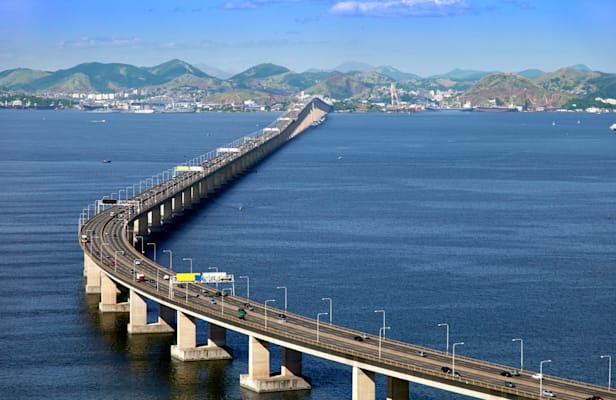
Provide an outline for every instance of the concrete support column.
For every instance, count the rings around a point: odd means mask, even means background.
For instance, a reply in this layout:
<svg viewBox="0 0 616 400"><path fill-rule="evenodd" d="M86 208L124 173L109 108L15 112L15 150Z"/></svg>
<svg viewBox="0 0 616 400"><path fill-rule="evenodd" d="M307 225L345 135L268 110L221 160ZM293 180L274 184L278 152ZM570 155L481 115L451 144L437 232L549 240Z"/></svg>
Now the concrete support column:
<svg viewBox="0 0 616 400"><path fill-rule="evenodd" d="M148 215L146 214L142 214L139 218L135 219L133 223L133 232L134 236L143 236L148 234Z"/></svg>
<svg viewBox="0 0 616 400"><path fill-rule="evenodd" d="M352 400L375 400L375 376L374 372L364 370L354 365L352 376Z"/></svg>
<svg viewBox="0 0 616 400"><path fill-rule="evenodd" d="M99 303L99 311L104 312L129 312L129 303L117 303L117 296L120 292L120 291L116 283L106 274L102 272L101 277L101 300Z"/></svg>
<svg viewBox="0 0 616 400"><path fill-rule="evenodd" d="M228 359L232 358L230 351L224 344L226 341L226 329L208 323L208 336L214 336L208 340L210 343L206 346L197 346L196 339L196 318L180 311L177 311L177 344L171 347L171 356L182 361L213 360ZM219 347L215 341L222 343Z"/></svg>
<svg viewBox="0 0 616 400"><path fill-rule="evenodd" d="M161 219L161 209L160 207L156 207L154 208L148 212L148 225L150 229L150 232L154 232L160 230L162 224Z"/></svg>
<svg viewBox="0 0 616 400"><path fill-rule="evenodd" d="M407 381L392 377L387 377L387 400L409 400L409 382Z"/></svg>
<svg viewBox="0 0 616 400"><path fill-rule="evenodd" d="M149 324L147 322L147 307L146 298L142 296L134 290L130 289L129 305L129 323L127 327L128 333L132 334L151 333L168 333L173 332L173 328L170 326L163 320L162 320L159 315L158 322Z"/></svg>
<svg viewBox="0 0 616 400"><path fill-rule="evenodd" d="M299 390L309 390L311 387L307 381L300 376L292 373L293 371L297 371L301 372L301 353L288 349L283 349L283 366L279 375L271 376L269 368L270 360L269 343L250 336L249 339L249 358L248 356L249 369L248 374L242 374L240 377L240 386L258 393L290 391Z"/></svg>
<svg viewBox="0 0 616 400"><path fill-rule="evenodd" d="M101 270L92 259L89 253L84 253L84 274L86 277L86 285L85 290L87 294L96 294L101 293Z"/></svg>
<svg viewBox="0 0 616 400"><path fill-rule="evenodd" d="M226 328L216 325L210 322L208 325L208 346L215 346L222 347L226 346Z"/></svg>
<svg viewBox="0 0 616 400"><path fill-rule="evenodd" d="M161 204L161 223L166 224L171 223L172 219L172 199L167 200Z"/></svg>
<svg viewBox="0 0 616 400"><path fill-rule="evenodd" d="M302 353L298 351L286 348L283 347L281 357L281 376L302 376Z"/></svg>
<svg viewBox="0 0 616 400"><path fill-rule="evenodd" d="M248 354L249 371L248 375L252 378L269 378L270 374L270 362L269 343L250 336L249 339L249 356Z"/></svg>
<svg viewBox="0 0 616 400"><path fill-rule="evenodd" d="M182 215L182 214L184 210L182 198L183 197L181 192L172 197L172 211L173 215Z"/></svg>
<svg viewBox="0 0 616 400"><path fill-rule="evenodd" d="M192 208L192 186L182 191L181 196L182 194L182 202L183 208L184 210L188 210Z"/></svg>

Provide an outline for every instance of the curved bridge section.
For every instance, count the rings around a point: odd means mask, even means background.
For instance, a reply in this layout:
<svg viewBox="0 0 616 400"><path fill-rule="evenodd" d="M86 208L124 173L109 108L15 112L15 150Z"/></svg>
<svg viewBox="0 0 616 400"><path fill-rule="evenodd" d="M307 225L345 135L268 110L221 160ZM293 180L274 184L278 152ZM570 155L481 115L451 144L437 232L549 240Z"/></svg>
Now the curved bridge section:
<svg viewBox="0 0 616 400"><path fill-rule="evenodd" d="M549 376L536 381L527 370L506 379L500 372L511 371L510 367L459 356L385 338L385 326L378 337L366 338L358 331L289 313L284 316L284 323L278 320L282 311L265 304L251 303L246 299L232 294L227 296L208 286L197 283L176 283L173 271L145 257L142 252L144 242L149 235L171 223L195 204L214 195L222 185L227 184L297 135L321 121L329 110L329 106L317 98L289 112L257 135L246 137L187 168L181 173L145 190L124 201L102 203L96 214L87 218L85 210L80 219L80 240L84 255L84 274L86 278L86 293L100 293L100 312L129 312L128 332L132 334L175 332L177 342L171 349L172 356L183 361L232 358L232 350L226 344L226 331L230 329L247 335L249 343L249 370L240 376L240 385L256 392L266 392L309 389L310 385L302 374L302 355L306 353L352 366L352 398L373 400L375 396L375 373L387 375L387 398L396 400L409 398L409 381L478 398L491 399L538 399L545 388L565 399L586 399L592 396L614 398L608 391L599 387ZM280 371L270 372L269 343L282 347ZM205 320L208 326L208 343L196 344L196 319ZM158 319L152 322L147 319L147 299L158 304ZM237 314L240 307L246 311L245 315Z"/></svg>

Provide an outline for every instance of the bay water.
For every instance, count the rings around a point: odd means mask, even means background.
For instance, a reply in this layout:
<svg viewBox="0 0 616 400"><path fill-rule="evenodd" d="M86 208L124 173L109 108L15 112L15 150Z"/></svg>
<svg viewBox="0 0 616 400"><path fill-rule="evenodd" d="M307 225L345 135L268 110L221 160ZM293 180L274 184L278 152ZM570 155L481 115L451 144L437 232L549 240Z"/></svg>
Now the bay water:
<svg viewBox="0 0 616 400"><path fill-rule="evenodd" d="M465 342L455 352L519 368L521 347L512 338L524 338L524 369L538 370L540 360L551 359L545 373L607 386L608 365L599 355L616 354L616 243L616 138L607 128L614 121L614 114L562 113L422 113L414 114L330 114L326 122L294 139L157 240L156 257L161 264L170 265L168 249L173 251L174 270L187 273L191 257L194 271L225 271L235 275L237 293L245 297L249 276L251 300L276 299L276 307L283 308L286 288L289 311L316 318L317 313L328 312L331 297L334 323L377 335L385 310L388 337L445 350L445 322L450 326L450 342ZM4 110L0 114L0 391L9 398L160 399L350 399L351 368L304 355L304 373L312 380L312 391L258 396L239 388L239 374L247 372L247 338L229 331L227 340L234 353L233 361L182 363L169 358L173 335L127 335L127 315L99 314L96 296L83 294L83 256L78 245L77 222L82 209L97 199L122 191L160 172L270 124L278 115L269 113L134 114ZM456 399L460 396L412 384L410 390L412 399ZM385 398L385 378L377 375L377 398ZM279 368L279 349L272 345L272 370Z"/></svg>

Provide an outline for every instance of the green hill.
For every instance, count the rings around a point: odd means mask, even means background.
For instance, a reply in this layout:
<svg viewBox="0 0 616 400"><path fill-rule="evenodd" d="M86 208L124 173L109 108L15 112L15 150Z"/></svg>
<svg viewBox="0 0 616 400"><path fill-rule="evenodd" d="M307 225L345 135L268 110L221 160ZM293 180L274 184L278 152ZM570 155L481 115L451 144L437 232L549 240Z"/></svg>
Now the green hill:
<svg viewBox="0 0 616 400"><path fill-rule="evenodd" d="M472 106L487 106L491 104L490 100L494 100L497 106L508 106L511 104L525 104L528 106L542 106L551 105L551 101L546 90L536 83L529 79L517 75L500 73L487 76L483 78L464 93L464 99L471 102Z"/></svg>

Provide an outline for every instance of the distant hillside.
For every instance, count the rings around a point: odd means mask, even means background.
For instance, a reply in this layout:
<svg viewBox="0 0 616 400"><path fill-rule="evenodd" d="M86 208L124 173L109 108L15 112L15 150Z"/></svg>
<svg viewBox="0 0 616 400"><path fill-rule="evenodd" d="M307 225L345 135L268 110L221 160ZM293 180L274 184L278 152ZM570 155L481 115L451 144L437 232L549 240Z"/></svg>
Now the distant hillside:
<svg viewBox="0 0 616 400"><path fill-rule="evenodd" d="M0 89L31 94L107 93L135 89L146 89L152 94L169 95L180 93L205 102L255 100L267 105L287 101L289 97L302 91L354 102L373 101L388 102L390 97L389 88L393 81L404 102L422 101L436 91L446 91L452 100L459 103L469 100L475 105L499 104L508 105L512 103L529 107L547 106L558 107L569 101L583 104L582 100L593 101L595 97L616 98L616 75L589 70L585 65L576 65L545 73L536 69L528 69L516 74L493 73L482 71L455 69L445 74L423 78L415 74L403 72L391 66L372 67L362 63L345 63L334 71L309 71L297 73L283 66L267 63L256 65L226 79L221 79L181 60L175 59L152 67L141 67L118 63L85 63L66 69L53 72L24 69L13 69L0 72Z"/></svg>
<svg viewBox="0 0 616 400"><path fill-rule="evenodd" d="M26 90L33 90L30 83L32 82L45 77L51 74L50 72L40 71L22 68L13 69L0 72L0 87L15 88Z"/></svg>
<svg viewBox="0 0 616 400"><path fill-rule="evenodd" d="M74 67L49 73L31 71L27 76L22 71L20 80L15 79L15 75L9 80L10 75L4 79L0 78L0 86L16 90L75 92L106 92L126 89L160 85L186 75L198 78L210 78L205 73L180 60L173 60L155 67L144 68L126 64L112 63L108 64L95 62L80 64Z"/></svg>
<svg viewBox="0 0 616 400"><path fill-rule="evenodd" d="M487 76L483 78L472 87L464 93L464 99L471 102L472 106L484 106L493 105L490 100L494 101L497 106L508 106L512 104L536 106L551 106L552 99L548 96L548 92L542 87L529 79L513 74L504 74L500 73Z"/></svg>
<svg viewBox="0 0 616 400"><path fill-rule="evenodd" d="M492 72L469 70L455 69L447 73L440 75L435 75L428 78L434 79L438 79L442 78L449 79L455 81L477 81L486 76L497 73L498 72L492 71Z"/></svg>

